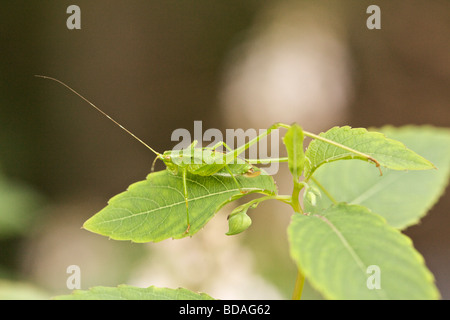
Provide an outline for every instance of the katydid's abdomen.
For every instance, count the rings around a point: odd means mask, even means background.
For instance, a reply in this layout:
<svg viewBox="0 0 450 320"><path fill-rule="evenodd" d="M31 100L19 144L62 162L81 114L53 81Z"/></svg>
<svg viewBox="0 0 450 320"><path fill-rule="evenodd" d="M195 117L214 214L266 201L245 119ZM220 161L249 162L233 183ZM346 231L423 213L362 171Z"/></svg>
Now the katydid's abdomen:
<svg viewBox="0 0 450 320"><path fill-rule="evenodd" d="M176 174L180 171L185 170L191 174L203 176L210 176L219 173L235 175L242 175L252 170L253 166L242 159L238 158L237 157L233 163L226 163L226 156L224 153L207 149L201 149L199 148L195 149L190 147L182 150L167 151L163 154L162 159L166 166L172 173ZM174 168L171 171L170 168Z"/></svg>

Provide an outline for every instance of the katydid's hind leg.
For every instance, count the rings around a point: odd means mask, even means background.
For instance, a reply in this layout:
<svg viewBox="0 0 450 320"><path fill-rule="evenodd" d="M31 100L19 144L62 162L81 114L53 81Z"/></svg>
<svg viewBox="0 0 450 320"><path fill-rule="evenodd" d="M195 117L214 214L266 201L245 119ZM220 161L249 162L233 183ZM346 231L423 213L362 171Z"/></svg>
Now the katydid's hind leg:
<svg viewBox="0 0 450 320"><path fill-rule="evenodd" d="M186 215L187 227L184 233L186 234L189 233L190 227L189 215L188 196L187 186L186 179L187 181L186 176L187 171L185 167L184 170L182 172L183 186L184 192L184 196L186 207Z"/></svg>
<svg viewBox="0 0 450 320"><path fill-rule="evenodd" d="M264 132L255 137L245 144L233 150L232 150L226 154L226 162L227 164L232 162L238 156L244 152L256 143L257 143L263 138L271 134L273 130L283 127L289 128L290 126L280 123L276 123L270 127Z"/></svg>
<svg viewBox="0 0 450 320"><path fill-rule="evenodd" d="M234 149L232 149L228 146L227 145L224 141L220 141L211 147L205 147L205 149L209 149L213 151L214 151L218 148L222 146L226 148L228 151L232 151Z"/></svg>
<svg viewBox="0 0 450 320"><path fill-rule="evenodd" d="M220 146L224 146L228 151L232 151L233 149L227 145L224 141L219 142L217 145L218 146L213 148L215 149L216 148Z"/></svg>
<svg viewBox="0 0 450 320"><path fill-rule="evenodd" d="M246 191L242 190L242 186L241 185L237 180L233 173L231 171L228 165L225 165L225 168L231 176L236 185L241 193L247 193Z"/></svg>
<svg viewBox="0 0 450 320"><path fill-rule="evenodd" d="M221 146L225 147L225 149L229 151L233 151L233 149L227 145L224 141L221 141L219 142L212 147L213 152L216 148L217 148ZM227 165L226 167L227 169L230 174L234 177L232 173L230 171ZM234 179L236 182L237 184L237 181L238 180ZM245 162L245 159L244 160Z"/></svg>

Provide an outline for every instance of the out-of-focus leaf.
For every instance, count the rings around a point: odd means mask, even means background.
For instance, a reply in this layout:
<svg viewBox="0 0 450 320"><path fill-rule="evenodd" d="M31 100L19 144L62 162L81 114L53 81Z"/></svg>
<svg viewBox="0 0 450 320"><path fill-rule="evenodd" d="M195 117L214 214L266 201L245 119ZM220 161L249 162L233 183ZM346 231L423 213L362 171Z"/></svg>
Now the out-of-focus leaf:
<svg viewBox="0 0 450 320"><path fill-rule="evenodd" d="M327 298L334 299L438 299L440 295L434 283L434 278L431 272L426 268L423 258L414 248L410 239L394 228L388 225L384 219L362 206L340 203L318 213L308 215L294 214L288 230L291 256L313 286ZM377 273L376 278L372 278L375 269Z"/></svg>
<svg viewBox="0 0 450 320"><path fill-rule="evenodd" d="M141 288L125 285L121 285L117 287L94 287L88 290L76 290L70 295L66 295L54 297L55 300L214 300L210 296L204 293L196 293L183 288L174 289L164 288L160 288L152 286L147 288Z"/></svg>
<svg viewBox="0 0 450 320"><path fill-rule="evenodd" d="M23 234L27 231L32 224L37 212L43 201L42 197L34 190L25 184L7 178L0 174L0 238L15 236Z"/></svg>

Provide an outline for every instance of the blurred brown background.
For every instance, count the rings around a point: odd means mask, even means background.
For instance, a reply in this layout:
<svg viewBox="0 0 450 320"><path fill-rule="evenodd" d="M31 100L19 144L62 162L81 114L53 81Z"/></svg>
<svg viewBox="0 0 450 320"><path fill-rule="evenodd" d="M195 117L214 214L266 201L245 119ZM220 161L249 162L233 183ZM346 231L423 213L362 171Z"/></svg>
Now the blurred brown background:
<svg viewBox="0 0 450 320"><path fill-rule="evenodd" d="M271 1L204 0L188 1L4 1L0 5L0 168L9 181L19 181L33 195L23 199L39 199L26 230L0 238L0 279L14 280L32 288L38 297L71 292L66 287L66 267L74 263L82 269L82 289L96 285L183 286L208 293L217 298L290 298L296 271L288 255L285 231L290 216L283 206L264 204L252 216L254 224L244 235L226 237L226 207L195 238L142 245L112 241L80 229L84 221L103 207L108 199L148 175L153 156L150 152L91 109L79 98L55 83L33 77L35 73L49 75L62 80L87 97L157 150L162 151L172 148L171 132L179 127L193 130L193 120L203 120L203 128L266 128L275 121L297 122L310 131L319 132L335 125L369 126L423 124L450 127L450 1ZM450 299L449 211L450 201L448 191L422 222L406 231L434 274L443 299ZM381 9L381 31L366 28L367 7L376 3ZM81 7L81 30L68 30L66 9L71 3ZM276 177L282 191L288 192L290 187L282 172ZM307 297L317 297L312 291Z"/></svg>

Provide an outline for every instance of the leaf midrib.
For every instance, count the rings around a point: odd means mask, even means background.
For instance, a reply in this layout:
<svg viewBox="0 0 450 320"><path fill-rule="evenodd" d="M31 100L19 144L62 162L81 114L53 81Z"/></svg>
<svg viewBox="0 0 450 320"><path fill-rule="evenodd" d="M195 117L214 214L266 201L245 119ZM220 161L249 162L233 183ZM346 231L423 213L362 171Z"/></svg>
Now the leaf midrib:
<svg viewBox="0 0 450 320"><path fill-rule="evenodd" d="M358 195L352 200L349 201L349 203L356 204L361 204L368 199L375 195L381 191L382 191L388 186L396 182L402 175L398 174L394 175L385 176L385 177L377 182L373 184L367 189L363 192Z"/></svg>
<svg viewBox="0 0 450 320"><path fill-rule="evenodd" d="M342 233L338 230L334 224L324 216L322 215L314 214L313 217L316 217L323 221L336 235L342 243L344 247L349 253L354 260L357 265L365 278L366 276L367 278L366 267L362 260L354 250L349 243ZM377 289L376 292L381 299L387 299L387 297L383 289Z"/></svg>
<svg viewBox="0 0 450 320"><path fill-rule="evenodd" d="M147 214L160 210L168 209L181 204L185 204L184 198L182 201L176 202L169 205L162 206L149 210L141 212L133 213L129 209L120 207L113 204L110 204L114 209L130 211L131 215L114 219L110 219L106 221L95 223L95 225L100 225L106 223L117 222L122 221L128 219L135 218L140 215ZM239 191L236 187L235 189L229 189L225 191L217 192L213 193L209 193L205 195L188 199L188 202L190 202L213 196ZM259 188L248 188L243 187L242 190L257 191L263 191ZM123 200L127 200L135 198L139 198L148 200L153 201L152 199L141 197L129 197L124 198ZM162 186L153 187L147 186L153 188L166 188ZM121 199L116 201L122 200Z"/></svg>

